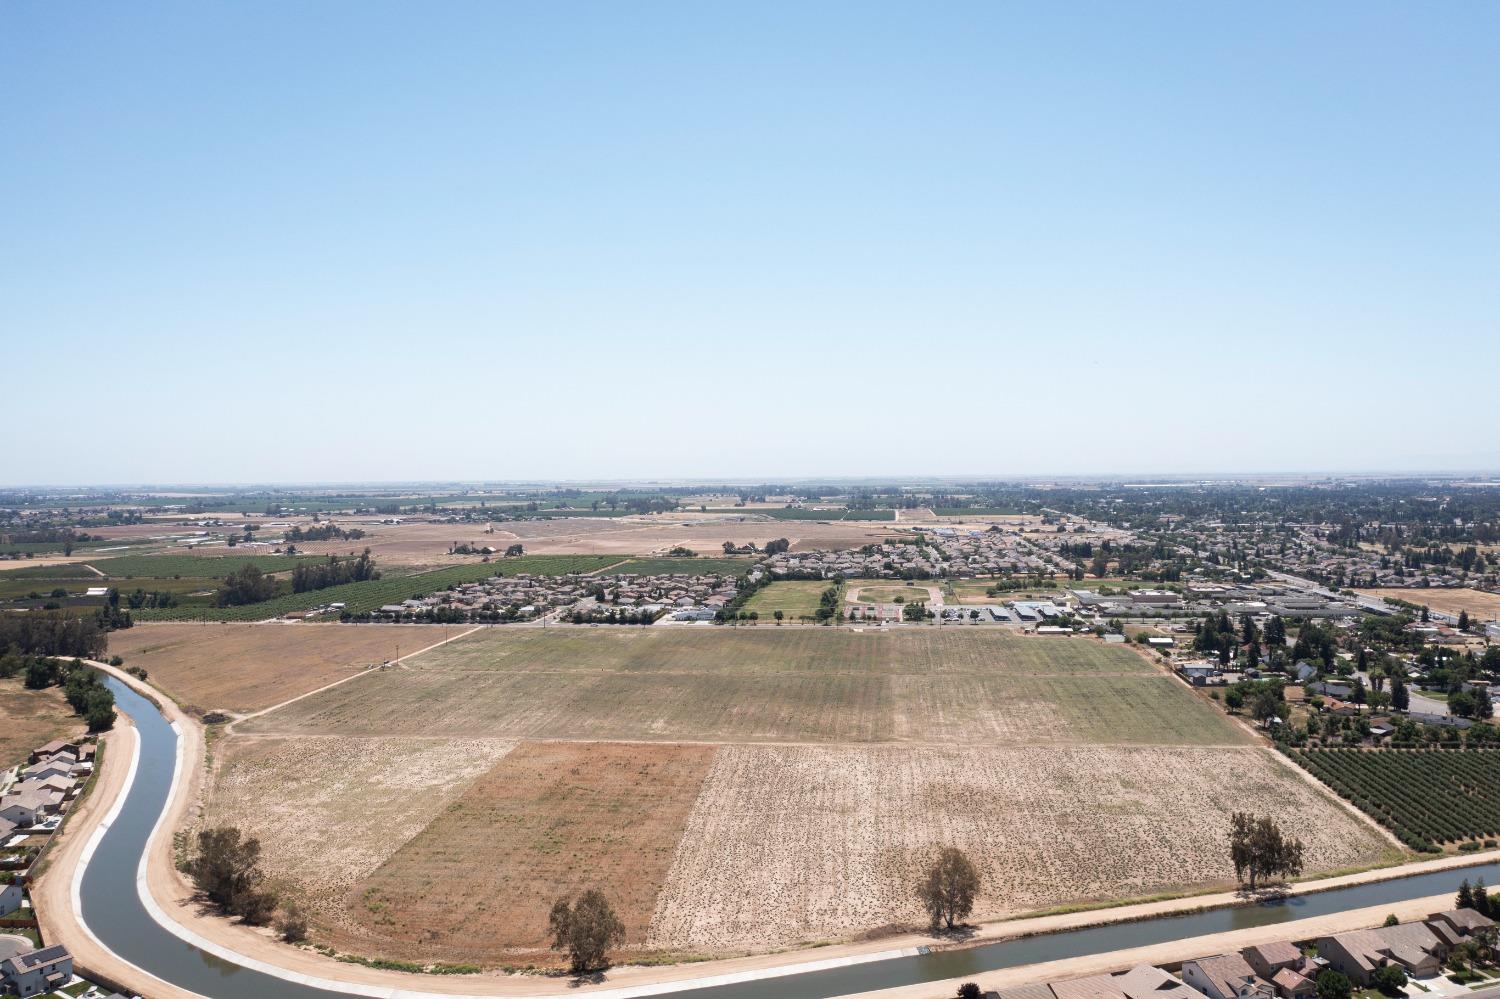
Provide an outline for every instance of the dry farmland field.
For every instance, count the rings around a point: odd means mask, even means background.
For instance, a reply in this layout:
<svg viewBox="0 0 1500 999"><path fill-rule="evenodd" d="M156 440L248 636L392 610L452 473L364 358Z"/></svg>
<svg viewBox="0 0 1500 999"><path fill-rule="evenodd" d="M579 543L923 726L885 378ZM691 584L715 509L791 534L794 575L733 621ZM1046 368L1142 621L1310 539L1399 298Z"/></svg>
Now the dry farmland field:
<svg viewBox="0 0 1500 999"><path fill-rule="evenodd" d="M542 963L546 912L556 896L599 883L627 927L627 950L638 955L729 955L847 937L921 921L910 896L916 872L939 844L966 848L986 875L977 915L996 918L1060 905L1214 887L1233 876L1222 847L1233 809L1273 811L1308 843L1308 874L1379 862L1395 854L1392 842L1143 655L1086 638L1037 638L996 628L920 627L879 630L764 625L738 628L490 627L245 721L218 747L206 820L233 821L262 837L268 870L312 911L314 939L357 955L495 965ZM351 628L330 625L282 627L308 643Z"/></svg>
<svg viewBox="0 0 1500 999"><path fill-rule="evenodd" d="M0 680L0 753L0 770L25 760L30 751L56 738L81 734L85 727L66 704L59 688L32 690L24 688L21 675Z"/></svg>
<svg viewBox="0 0 1500 999"><path fill-rule="evenodd" d="M109 654L123 656L126 665L146 668L150 682L182 704L206 710L219 709L241 712L262 709L308 692L375 663L410 653L442 640L444 629L420 626L358 625L144 623L109 635Z"/></svg>
<svg viewBox="0 0 1500 999"><path fill-rule="evenodd" d="M1456 616L1463 611L1480 621L1500 619L1500 593L1493 593L1467 588L1380 588L1359 590L1361 594L1378 598L1389 598L1402 600L1420 606L1425 605L1436 611Z"/></svg>

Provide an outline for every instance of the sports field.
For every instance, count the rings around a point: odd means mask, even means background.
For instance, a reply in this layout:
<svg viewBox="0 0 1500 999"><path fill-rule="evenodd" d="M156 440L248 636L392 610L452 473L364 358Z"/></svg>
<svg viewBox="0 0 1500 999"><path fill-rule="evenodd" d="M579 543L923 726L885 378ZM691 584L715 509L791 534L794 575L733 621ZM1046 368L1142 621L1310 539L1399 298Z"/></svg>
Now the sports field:
<svg viewBox="0 0 1500 999"><path fill-rule="evenodd" d="M746 602L743 609L747 612L756 612L763 621L772 619L776 610L781 610L787 620L797 621L803 617L813 617L819 608L821 595L834 584L829 581L775 581L755 592Z"/></svg>

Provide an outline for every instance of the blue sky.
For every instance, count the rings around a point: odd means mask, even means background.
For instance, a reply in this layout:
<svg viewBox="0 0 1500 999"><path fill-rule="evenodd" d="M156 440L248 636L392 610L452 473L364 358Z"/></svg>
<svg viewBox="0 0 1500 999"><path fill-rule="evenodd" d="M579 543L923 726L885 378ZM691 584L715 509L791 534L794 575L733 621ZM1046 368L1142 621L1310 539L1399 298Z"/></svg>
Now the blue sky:
<svg viewBox="0 0 1500 999"><path fill-rule="evenodd" d="M0 329L7 415L0 483L1007 474L1500 468L1500 58L1500 5L1489 3L1043 4L325 3L6 4L0 7Z"/></svg>

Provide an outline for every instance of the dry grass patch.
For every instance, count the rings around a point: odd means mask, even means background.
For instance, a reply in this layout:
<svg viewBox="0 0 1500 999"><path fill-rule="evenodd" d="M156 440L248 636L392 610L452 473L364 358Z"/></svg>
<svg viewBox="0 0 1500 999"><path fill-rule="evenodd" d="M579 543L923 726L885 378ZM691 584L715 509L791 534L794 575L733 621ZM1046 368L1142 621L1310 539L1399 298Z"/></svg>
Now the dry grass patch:
<svg viewBox="0 0 1500 999"><path fill-rule="evenodd" d="M1434 610L1455 616L1464 611L1477 620L1487 620L1500 619L1500 594L1465 588L1380 588L1357 590L1362 594L1378 598L1395 598L1420 606L1425 605Z"/></svg>
<svg viewBox="0 0 1500 999"><path fill-rule="evenodd" d="M182 704L204 709L247 711L262 709L308 692L396 654L398 647L403 656L443 639L442 629L421 626L149 623L109 634L109 653L123 655L127 665L147 668L150 681Z"/></svg>
<svg viewBox="0 0 1500 999"><path fill-rule="evenodd" d="M0 769L24 761L32 750L54 739L82 733L85 727L67 705L59 688L36 690L25 689L21 675L13 678L0 680Z"/></svg>
<svg viewBox="0 0 1500 999"><path fill-rule="evenodd" d="M683 829L716 751L704 746L526 743L504 758L349 895L350 913L380 953L405 958L498 962L545 948L547 913L556 898L596 886L603 888L626 926L628 945L641 945Z"/></svg>
<svg viewBox="0 0 1500 999"><path fill-rule="evenodd" d="M514 742L498 740L324 738L301 739L249 739L236 736L223 745L205 810L204 825L234 825L262 839L263 865L282 890L296 898L307 911L320 937L340 946L358 938L359 926L348 918L343 899L356 883L371 873L465 791L472 782L515 746Z"/></svg>
<svg viewBox="0 0 1500 999"><path fill-rule="evenodd" d="M689 820L656 912L648 942L655 947L697 951L759 949L843 936L886 925L919 923L923 917L911 893L919 872L938 844L957 844L976 861L985 882L975 916L997 918L1066 903L1142 896L1226 884L1234 877L1225 847L1229 813L1238 808L1271 813L1306 842L1308 874L1372 862L1388 854L1388 842L1264 749L1067 748L727 747L721 750Z"/></svg>

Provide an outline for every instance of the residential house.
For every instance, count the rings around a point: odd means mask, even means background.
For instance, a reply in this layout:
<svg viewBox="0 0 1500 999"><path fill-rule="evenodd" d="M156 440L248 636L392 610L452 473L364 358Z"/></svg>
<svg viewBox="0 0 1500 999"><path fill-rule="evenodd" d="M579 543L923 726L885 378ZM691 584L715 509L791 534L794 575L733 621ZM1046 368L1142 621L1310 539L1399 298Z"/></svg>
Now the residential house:
<svg viewBox="0 0 1500 999"><path fill-rule="evenodd" d="M1259 977L1268 981L1272 980L1278 971L1288 968L1296 969L1302 965L1304 957L1300 949L1290 942L1283 941L1244 948L1239 952Z"/></svg>
<svg viewBox="0 0 1500 999"><path fill-rule="evenodd" d="M1130 999L1199 999L1198 994L1181 980L1154 966L1147 964L1140 964L1126 972L1112 976L1114 984Z"/></svg>
<svg viewBox="0 0 1500 999"><path fill-rule="evenodd" d="M4 917L21 907L24 895L22 888L19 884L12 883L0 885L0 917Z"/></svg>
<svg viewBox="0 0 1500 999"><path fill-rule="evenodd" d="M0 798L0 820L5 820L20 828L34 826L43 815L50 802L38 792L30 792L26 794L7 795Z"/></svg>
<svg viewBox="0 0 1500 999"><path fill-rule="evenodd" d="M82 745L78 742L60 739L50 742L32 752L28 761L29 764L35 764L52 757L62 754L71 755L76 761L80 756Z"/></svg>
<svg viewBox="0 0 1500 999"><path fill-rule="evenodd" d="M1472 909L1454 909L1431 914L1424 924L1451 948L1479 930L1496 926L1495 921Z"/></svg>
<svg viewBox="0 0 1500 999"><path fill-rule="evenodd" d="M1212 999L1241 999L1245 997L1262 997L1272 999L1276 996L1275 986L1258 976L1253 968L1240 954L1228 954L1185 962L1180 970L1183 982Z"/></svg>
<svg viewBox="0 0 1500 999"><path fill-rule="evenodd" d="M40 949L25 952L0 962L0 986L23 999L55 991L68 985L73 976L71 954L59 944Z"/></svg>
<svg viewBox="0 0 1500 999"><path fill-rule="evenodd" d="M1360 987L1369 987L1376 969L1391 963L1399 964L1412 976L1423 977L1438 974L1449 949L1439 937L1423 924L1414 923L1371 930L1357 931L1319 938L1316 949L1332 968L1339 971Z"/></svg>

